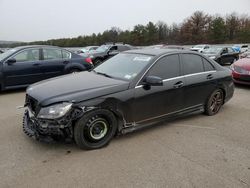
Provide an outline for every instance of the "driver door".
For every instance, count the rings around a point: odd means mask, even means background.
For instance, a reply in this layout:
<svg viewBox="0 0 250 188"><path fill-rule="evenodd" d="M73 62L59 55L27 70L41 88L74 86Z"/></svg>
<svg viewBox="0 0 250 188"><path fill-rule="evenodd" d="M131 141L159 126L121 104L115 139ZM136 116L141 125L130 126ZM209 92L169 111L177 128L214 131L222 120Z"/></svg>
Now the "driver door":
<svg viewBox="0 0 250 188"><path fill-rule="evenodd" d="M3 68L4 80L4 85L7 87L23 85L30 85L28 84L34 83L41 80L43 76L43 74L40 68L41 63L40 56L40 50L38 49L27 49L20 52L19 52L10 58L8 59L12 59L16 61L12 63L8 63L8 60L4 62Z"/></svg>
<svg viewBox="0 0 250 188"><path fill-rule="evenodd" d="M180 77L180 63L178 55L170 55L164 57L157 61L155 65L150 69L146 75L135 89L135 95L133 113L133 118L135 123L141 123L156 119L157 118L162 117L171 113L181 110L183 107L183 86L185 85L185 81L184 77ZM163 86L149 86L147 87L143 86L143 80L148 76L155 76L159 77L163 79Z"/></svg>

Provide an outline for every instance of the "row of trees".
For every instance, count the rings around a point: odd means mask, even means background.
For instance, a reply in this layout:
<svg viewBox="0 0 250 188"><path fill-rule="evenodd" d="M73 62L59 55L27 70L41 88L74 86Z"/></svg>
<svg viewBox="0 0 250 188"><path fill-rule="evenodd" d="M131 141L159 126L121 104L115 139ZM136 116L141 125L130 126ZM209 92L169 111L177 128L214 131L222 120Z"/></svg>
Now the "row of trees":
<svg viewBox="0 0 250 188"><path fill-rule="evenodd" d="M167 44L191 44L206 43L210 44L227 43L250 43L250 17L247 15L239 15L235 13L230 14L223 17L219 15L210 15L200 11L198 11L193 13L190 17L186 18L182 23L178 24L174 23L169 25L162 21L155 23L150 22L146 25L137 24L132 30L122 30L116 27L114 27L109 30L104 31L103 33L93 34L89 36L80 36L76 38L67 38L44 41L39 41L28 43L16 44L12 44L12 46L28 44L35 44L54 45L64 47L76 47L92 45L100 45L106 42L123 42L134 45L142 46L162 43Z"/></svg>

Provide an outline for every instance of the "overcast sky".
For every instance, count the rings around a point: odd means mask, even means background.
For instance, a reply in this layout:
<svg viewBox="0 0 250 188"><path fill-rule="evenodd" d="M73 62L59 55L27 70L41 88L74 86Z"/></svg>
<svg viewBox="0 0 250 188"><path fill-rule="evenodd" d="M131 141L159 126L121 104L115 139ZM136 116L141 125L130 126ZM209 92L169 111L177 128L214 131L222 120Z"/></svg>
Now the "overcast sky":
<svg viewBox="0 0 250 188"><path fill-rule="evenodd" d="M145 24L150 21L156 22L160 20L170 24L174 22L179 23L192 14L195 10L201 10L212 15L217 13L224 15L233 12L250 15L250 0L0 0L0 40L23 41L46 40L55 38L72 37L76 37L80 35L86 35L101 32L114 26L124 29L132 29L135 24Z"/></svg>

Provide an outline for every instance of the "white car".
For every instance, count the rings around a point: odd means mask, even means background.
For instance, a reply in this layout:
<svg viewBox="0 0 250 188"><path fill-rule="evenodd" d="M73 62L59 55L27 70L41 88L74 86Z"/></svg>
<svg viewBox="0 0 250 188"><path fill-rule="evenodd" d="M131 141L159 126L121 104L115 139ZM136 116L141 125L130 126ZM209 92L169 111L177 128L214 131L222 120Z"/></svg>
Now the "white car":
<svg viewBox="0 0 250 188"><path fill-rule="evenodd" d="M210 46L208 45L197 45L189 49L192 51L196 51L201 53L205 50L210 48Z"/></svg>
<svg viewBox="0 0 250 188"><path fill-rule="evenodd" d="M99 46L89 46L85 47L79 50L80 55L82 52L82 54L85 53L90 53L88 52L96 50Z"/></svg>

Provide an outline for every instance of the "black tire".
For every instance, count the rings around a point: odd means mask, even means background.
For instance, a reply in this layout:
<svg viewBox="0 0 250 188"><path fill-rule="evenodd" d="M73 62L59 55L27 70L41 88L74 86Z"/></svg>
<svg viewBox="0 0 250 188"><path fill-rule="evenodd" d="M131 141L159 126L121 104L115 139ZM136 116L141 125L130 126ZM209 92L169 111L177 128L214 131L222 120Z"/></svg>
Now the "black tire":
<svg viewBox="0 0 250 188"><path fill-rule="evenodd" d="M107 145L109 145L108 144L115 134L117 129L117 120L113 113L107 110L101 109L100 109L88 112L81 117L76 123L74 129L74 138L76 143L81 149L85 149L88 150L101 148Z"/></svg>
<svg viewBox="0 0 250 188"><path fill-rule="evenodd" d="M81 71L80 69L74 68L72 69L70 69L69 71L70 75L72 73L77 73Z"/></svg>
<svg viewBox="0 0 250 188"><path fill-rule="evenodd" d="M222 90L220 89L216 89L209 97L205 105L205 114L211 116L212 116L218 113L224 102L224 94Z"/></svg>

